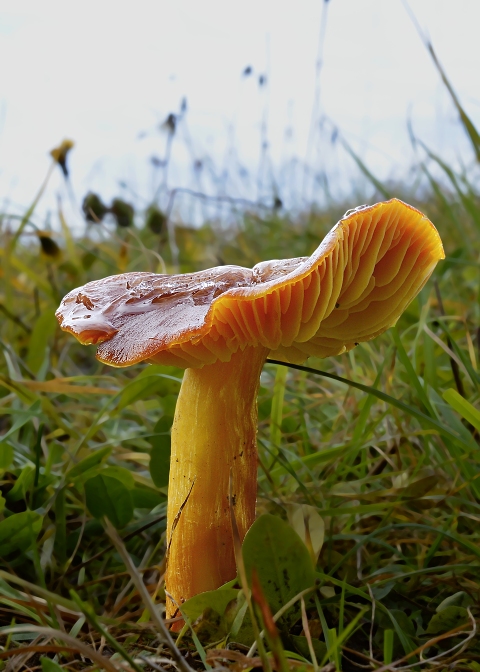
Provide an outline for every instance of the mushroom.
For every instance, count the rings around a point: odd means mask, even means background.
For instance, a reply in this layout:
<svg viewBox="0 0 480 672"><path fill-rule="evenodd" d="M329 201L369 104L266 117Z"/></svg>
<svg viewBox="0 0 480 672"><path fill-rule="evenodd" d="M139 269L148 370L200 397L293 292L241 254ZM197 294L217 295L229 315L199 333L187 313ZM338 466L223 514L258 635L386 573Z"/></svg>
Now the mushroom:
<svg viewBox="0 0 480 672"><path fill-rule="evenodd" d="M167 600L167 616L176 615L177 605L198 593L216 588L235 577L236 570L229 507L229 478L232 473L233 503L241 539L245 535L255 518L257 457L257 394L261 370L268 355L285 362L300 363L310 356L327 357L349 351L360 342L369 341L392 326L429 278L438 260L444 258L441 240L433 224L419 211L397 199L362 207L347 212L310 257L262 262L251 269L235 266L222 266L195 273L171 276L132 272L97 280L72 291L64 298L56 314L61 328L73 334L83 344L98 344L97 359L118 368L144 361L186 368L177 404L172 429L172 448L168 499L166 588L175 601Z"/></svg>

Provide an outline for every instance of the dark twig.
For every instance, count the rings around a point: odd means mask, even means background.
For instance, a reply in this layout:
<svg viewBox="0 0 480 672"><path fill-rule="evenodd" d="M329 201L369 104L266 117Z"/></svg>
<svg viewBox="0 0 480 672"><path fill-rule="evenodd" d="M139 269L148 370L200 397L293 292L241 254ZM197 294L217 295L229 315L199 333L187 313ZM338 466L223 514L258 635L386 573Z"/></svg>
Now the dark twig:
<svg viewBox="0 0 480 672"><path fill-rule="evenodd" d="M452 372L458 392L461 396L465 398L465 390L460 375L460 370L457 362L450 356L450 361ZM444 317L445 316L445 312L439 286L437 280L434 281L434 286L440 314ZM447 337L447 345L452 352L453 350L452 343L448 335Z"/></svg>

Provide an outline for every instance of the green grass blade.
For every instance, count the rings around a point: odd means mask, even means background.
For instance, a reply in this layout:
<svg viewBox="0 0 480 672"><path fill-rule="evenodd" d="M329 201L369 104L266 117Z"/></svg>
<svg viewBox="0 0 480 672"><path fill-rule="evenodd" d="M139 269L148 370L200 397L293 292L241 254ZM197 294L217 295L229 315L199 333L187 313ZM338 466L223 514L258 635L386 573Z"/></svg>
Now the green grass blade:
<svg viewBox="0 0 480 672"><path fill-rule="evenodd" d="M270 421L270 440L273 447L280 447L281 441L282 429L281 431L284 397L285 393L286 381L288 370L284 367L277 366L274 385Z"/></svg>
<svg viewBox="0 0 480 672"><path fill-rule="evenodd" d="M271 359L267 359L268 362L278 364L331 379L372 395L383 401L416 418L431 428L461 444L464 448L471 449L471 444L467 442L462 438L443 424L412 407L374 388L321 370Z"/></svg>
<svg viewBox="0 0 480 672"><path fill-rule="evenodd" d="M450 388L444 392L442 396L452 408L479 431L480 431L480 411L477 409L469 402L465 399L453 388Z"/></svg>

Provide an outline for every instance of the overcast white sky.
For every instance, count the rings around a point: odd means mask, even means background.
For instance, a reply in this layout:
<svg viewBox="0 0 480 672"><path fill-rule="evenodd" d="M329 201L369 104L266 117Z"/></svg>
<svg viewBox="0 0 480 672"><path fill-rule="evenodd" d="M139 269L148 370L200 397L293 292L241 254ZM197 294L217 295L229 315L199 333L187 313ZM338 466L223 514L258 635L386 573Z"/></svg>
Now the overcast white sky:
<svg viewBox="0 0 480 672"><path fill-rule="evenodd" d="M198 186L192 173L192 156L204 161L210 157L218 175L240 162L255 178L258 173L261 149L261 122L265 119L269 150L280 191L293 190L285 165L294 158L324 166L339 182L351 180L351 170L341 147L323 141L319 153L308 148L315 84L315 74L323 0L201 0L139 0L135 2L43 0L1 0L0 9L0 198L25 207L33 198L49 165L48 151L66 136L77 143L70 157L72 180L79 201L89 188L100 192L107 199L119 192L118 181L123 180L148 200L160 175L154 175L148 157L163 156L167 134L158 127L169 113L178 111L183 96L188 100L187 124L194 152L187 151L183 129L174 141L169 186ZM413 158L405 123L409 113L417 134L449 161L459 153L469 159L469 147L456 123L456 115L428 55L400 0L330 0L327 7L319 115L331 118L373 171L383 178L402 175ZM472 118L480 125L479 71L480 67L480 2L476 0L409 0L422 28L427 32L453 84ZM223 187L247 198L258 198L258 184L247 180L226 182ZM44 202L48 207L61 185L61 176L56 174ZM204 178L203 187L213 192L222 188ZM258 87L258 75L267 74L267 86ZM253 68L253 76L241 77L248 64Z"/></svg>

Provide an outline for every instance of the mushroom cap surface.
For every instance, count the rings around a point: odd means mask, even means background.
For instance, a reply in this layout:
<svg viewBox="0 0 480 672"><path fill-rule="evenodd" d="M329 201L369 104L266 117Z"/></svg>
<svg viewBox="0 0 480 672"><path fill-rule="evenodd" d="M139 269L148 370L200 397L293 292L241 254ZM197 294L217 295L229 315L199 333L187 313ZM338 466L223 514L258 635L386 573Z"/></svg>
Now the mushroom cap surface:
<svg viewBox="0 0 480 672"><path fill-rule="evenodd" d="M98 344L97 359L119 368L143 361L183 367L199 367L219 361L229 361L233 353L248 346L260 346L268 349L274 358L299 364L309 356L326 357L348 351L360 342L371 340L392 326L429 278L437 262L444 257L442 242L433 224L418 210L396 199L363 207L348 212L328 234L310 257L262 262L250 269L237 266L222 266L190 274L170 275L136 272L122 274L91 282L66 294L56 314L61 328L73 334L82 344Z"/></svg>

